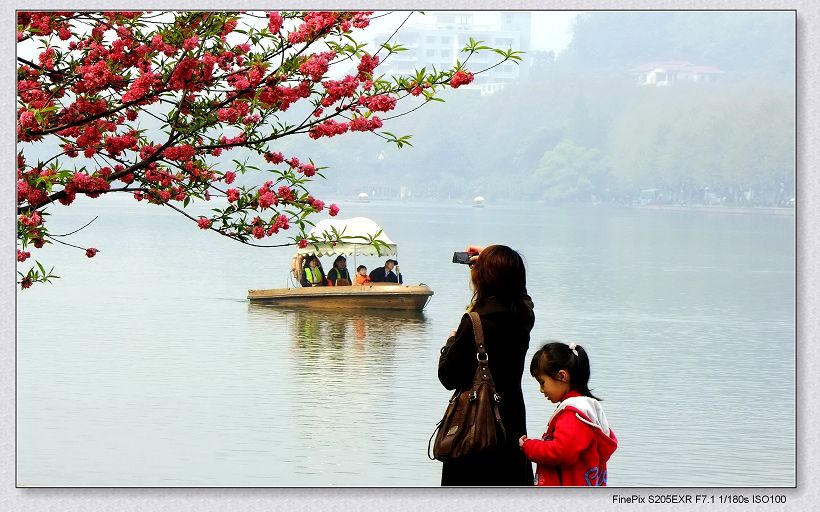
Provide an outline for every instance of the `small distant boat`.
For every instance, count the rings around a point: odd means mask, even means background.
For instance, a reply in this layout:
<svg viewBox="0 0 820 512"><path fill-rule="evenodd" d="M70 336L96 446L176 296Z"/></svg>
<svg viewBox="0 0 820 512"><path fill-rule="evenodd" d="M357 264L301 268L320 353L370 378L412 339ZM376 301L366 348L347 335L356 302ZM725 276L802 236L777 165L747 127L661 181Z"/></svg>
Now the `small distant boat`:
<svg viewBox="0 0 820 512"><path fill-rule="evenodd" d="M367 193L363 192L361 193L359 193L357 197L357 201L362 202L369 202L369 196Z"/></svg>
<svg viewBox="0 0 820 512"><path fill-rule="evenodd" d="M366 285L303 287L248 290L248 300L252 302L263 302L286 306L300 306L313 308L336 309L343 311L358 309L423 310L434 292L425 284L411 285L392 283L371 283ZM301 272L300 260L307 255L324 256L348 255L359 256L396 256L398 246L389 238L381 227L369 218L358 217L350 219L325 219L317 223L308 233L309 237L322 238L324 233L338 232L352 239L359 237L368 238L378 232L379 252L371 244L350 242L322 243L298 249L294 259L294 269L297 273Z"/></svg>
<svg viewBox="0 0 820 512"><path fill-rule="evenodd" d="M482 196L476 196L473 200L473 206L477 208L483 208L485 205L485 198Z"/></svg>

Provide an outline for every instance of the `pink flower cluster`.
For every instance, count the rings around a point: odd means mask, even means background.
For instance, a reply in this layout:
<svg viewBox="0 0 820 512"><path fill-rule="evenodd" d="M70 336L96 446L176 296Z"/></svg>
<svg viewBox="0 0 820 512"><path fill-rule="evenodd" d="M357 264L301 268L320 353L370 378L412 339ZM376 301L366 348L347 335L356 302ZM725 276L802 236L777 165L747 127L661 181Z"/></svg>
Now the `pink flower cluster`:
<svg viewBox="0 0 820 512"><path fill-rule="evenodd" d="M313 197L312 195L308 195L306 200L309 205L317 212L323 211L324 207L324 202L318 199Z"/></svg>
<svg viewBox="0 0 820 512"><path fill-rule="evenodd" d="M27 260L30 256L30 252L17 249L17 261L19 262L23 262Z"/></svg>
<svg viewBox="0 0 820 512"><path fill-rule="evenodd" d="M307 60L300 65L299 70L303 75L309 76L312 80L316 82L320 81L329 68L331 62L336 56L336 52L331 51L329 52L325 52L313 54L307 58Z"/></svg>
<svg viewBox="0 0 820 512"><path fill-rule="evenodd" d="M358 73L357 78L360 80L364 80L372 78L372 74L374 70L378 65L380 60L379 56L372 56L366 53L362 57L362 58L357 68Z"/></svg>
<svg viewBox="0 0 820 512"><path fill-rule="evenodd" d="M119 156L123 151L136 149L137 143L137 138L136 136L137 132L132 130L128 134L105 136L105 148L109 155L114 157Z"/></svg>
<svg viewBox="0 0 820 512"><path fill-rule="evenodd" d="M93 248L88 248L85 253L86 257L91 258L93 258L99 251L98 249L91 247Z"/></svg>
<svg viewBox="0 0 820 512"><path fill-rule="evenodd" d="M279 86L274 87L266 86L262 88L258 95L258 100L267 108L277 108L282 111L286 111L292 104L300 99L309 98L311 94L311 89L309 81L302 81L297 87Z"/></svg>
<svg viewBox="0 0 820 512"><path fill-rule="evenodd" d="M200 217L197 222L199 228L205 230L210 228L212 223L212 222L209 218Z"/></svg>
<svg viewBox="0 0 820 512"><path fill-rule="evenodd" d="M235 101L228 107L222 108L217 111L218 119L222 122L234 123L238 122L240 118L248 114L250 106L247 101Z"/></svg>
<svg viewBox="0 0 820 512"><path fill-rule="evenodd" d="M235 188L230 188L232 189L227 189L226 192L227 198L229 202L237 202L240 196L240 192L239 190Z"/></svg>
<svg viewBox="0 0 820 512"><path fill-rule="evenodd" d="M269 163L278 164L284 162L284 155L279 152L268 152L264 154L265 160Z"/></svg>
<svg viewBox="0 0 820 512"><path fill-rule="evenodd" d="M314 126L308 131L309 138L316 139L323 137L331 137L342 134L347 132L349 127L347 123L340 123L331 119L327 120Z"/></svg>
<svg viewBox="0 0 820 512"><path fill-rule="evenodd" d="M326 80L321 83L325 89L326 95L320 104L324 107L328 107L332 105L342 98L353 96L359 86L359 80L354 75L347 75L341 80Z"/></svg>
<svg viewBox="0 0 820 512"><path fill-rule="evenodd" d="M361 96L358 103L368 108L372 111L380 111L384 112L389 111L395 108L397 103L397 98L384 94L380 94L372 96Z"/></svg>
<svg viewBox="0 0 820 512"><path fill-rule="evenodd" d="M330 216L335 216L339 213L339 209L338 205L335 204L331 204L329 208L329 212L328 212Z"/></svg>
<svg viewBox="0 0 820 512"><path fill-rule="evenodd" d="M373 116L369 118L362 116L359 117L355 117L350 121L349 126L351 131L371 131L375 129L380 128L383 126L382 120L377 116Z"/></svg>
<svg viewBox="0 0 820 512"><path fill-rule="evenodd" d="M466 85L472 83L474 79L474 74L471 72L466 72L461 70L454 73L450 79L450 83L451 87L456 88L460 87L462 85Z"/></svg>
<svg viewBox="0 0 820 512"><path fill-rule="evenodd" d="M95 175L91 175L81 172L77 172L71 178L64 190L64 196L58 199L61 204L68 206L76 199L76 193L85 193L87 196L95 198L99 196L101 192L110 189L110 184L105 178Z"/></svg>
<svg viewBox="0 0 820 512"><path fill-rule="evenodd" d="M268 29L272 34L278 33L281 28L283 23L283 19L280 13L275 11L268 13Z"/></svg>
<svg viewBox="0 0 820 512"><path fill-rule="evenodd" d="M31 227L35 227L42 224L42 218L39 212L35 212L30 216L24 214L20 215L18 219L20 223L26 226Z"/></svg>
<svg viewBox="0 0 820 512"><path fill-rule="evenodd" d="M290 43L295 44L301 43L317 35L329 32L335 25L341 13L328 11L319 11L317 12L308 12L304 14L303 23L295 30L288 34L288 39Z"/></svg>
<svg viewBox="0 0 820 512"><path fill-rule="evenodd" d="M172 146L164 150L164 157L168 159L182 162L191 160L195 154L195 148L189 144L182 144L184 145Z"/></svg>

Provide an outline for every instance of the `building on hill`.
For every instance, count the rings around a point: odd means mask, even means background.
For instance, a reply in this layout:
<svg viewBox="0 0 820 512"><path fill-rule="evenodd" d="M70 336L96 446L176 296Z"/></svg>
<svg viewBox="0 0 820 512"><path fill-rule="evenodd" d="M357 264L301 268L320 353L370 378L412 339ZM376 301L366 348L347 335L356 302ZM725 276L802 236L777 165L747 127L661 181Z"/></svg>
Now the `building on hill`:
<svg viewBox="0 0 820 512"><path fill-rule="evenodd" d="M704 83L713 83L719 80L725 73L717 67L708 65L697 65L683 61L668 61L666 62L651 62L633 68L630 73L635 77L638 84L645 86L669 86L679 82Z"/></svg>
<svg viewBox="0 0 820 512"><path fill-rule="evenodd" d="M388 75L409 74L422 67L441 69L446 69L454 65L457 59L464 61L465 54L460 53L471 38L496 48L530 52L531 12L497 12L494 24L475 24L475 12L444 11L429 13L430 21L425 24L404 27L388 42L401 45L408 50L389 56L377 69L377 73ZM475 77L474 82L462 88L478 90L482 95L491 94L503 88L507 84L517 81L528 73L529 61L525 59L518 64L507 62ZM468 70L477 71L492 66L500 56L491 52L481 52L472 56L468 64ZM374 48L387 41L392 33L376 33L374 37Z"/></svg>

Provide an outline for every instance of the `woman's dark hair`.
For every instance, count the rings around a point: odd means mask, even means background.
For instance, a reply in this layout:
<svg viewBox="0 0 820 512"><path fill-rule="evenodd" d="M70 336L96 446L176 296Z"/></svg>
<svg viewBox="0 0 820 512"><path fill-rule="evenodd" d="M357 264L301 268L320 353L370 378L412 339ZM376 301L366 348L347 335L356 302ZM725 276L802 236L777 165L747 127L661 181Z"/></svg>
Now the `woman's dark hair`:
<svg viewBox="0 0 820 512"><path fill-rule="evenodd" d="M346 259L345 256L341 255L339 255L334 261L333 266L334 268L338 268L338 265L340 261L345 261L346 263Z"/></svg>
<svg viewBox="0 0 820 512"><path fill-rule="evenodd" d="M575 350L579 355L575 355L569 345L559 342L548 342L533 355L530 367L530 372L533 377L544 375L556 378L559 371L563 369L569 373L570 389L578 392L582 395L599 400L591 392L588 386L590 375L590 363L586 352L581 345L574 344Z"/></svg>
<svg viewBox="0 0 820 512"><path fill-rule="evenodd" d="M359 265L356 269L357 272L363 269L366 269L366 266L364 265Z"/></svg>
<svg viewBox="0 0 820 512"><path fill-rule="evenodd" d="M523 259L515 250L503 245L492 245L484 248L472 269L472 281L474 289L473 302L474 307L481 304L488 298L493 296L514 307L521 303L526 292L526 271Z"/></svg>

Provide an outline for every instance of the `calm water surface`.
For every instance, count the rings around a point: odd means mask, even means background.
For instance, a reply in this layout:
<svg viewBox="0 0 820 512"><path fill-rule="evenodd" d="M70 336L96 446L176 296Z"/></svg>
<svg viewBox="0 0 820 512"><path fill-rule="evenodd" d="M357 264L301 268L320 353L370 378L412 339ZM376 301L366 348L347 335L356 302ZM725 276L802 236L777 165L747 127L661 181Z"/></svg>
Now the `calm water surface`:
<svg viewBox="0 0 820 512"><path fill-rule="evenodd" d="M169 211L111 197L64 209L51 222L52 233L72 231L98 214L96 223L74 236L74 243L101 249L92 261L78 251L54 246L41 254L63 279L17 294L17 483L32 486L437 486L441 463L426 459L427 440L449 396L435 378L439 349L471 298L466 267L449 263L453 252L470 243L503 243L518 249L527 259L529 289L537 306L530 355L546 340L578 341L588 349L592 363L591 388L600 397L621 444L609 467L610 486L789 486L795 484L795 246L793 217L647 211L608 208L495 206L479 209L460 204L400 203L342 204L342 217L362 215L374 218L399 245L399 259L406 282L426 282L436 292L424 313L316 312L250 304L244 299L248 288L285 287L292 249L252 249L205 232ZM536 380L524 375L529 435L539 436L553 407L539 394ZM359 258L371 269L382 261Z"/></svg>

